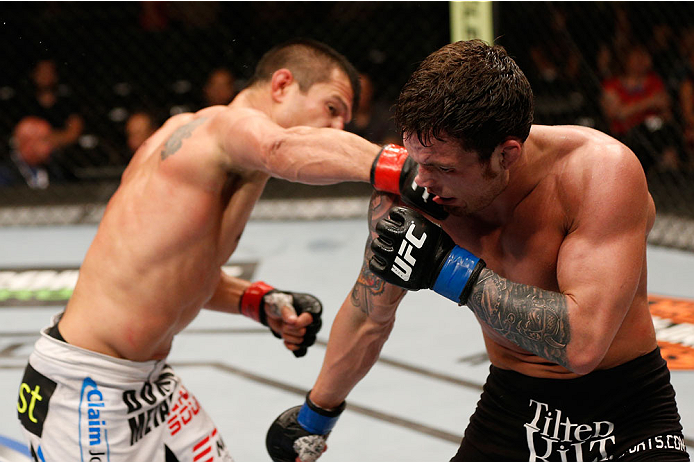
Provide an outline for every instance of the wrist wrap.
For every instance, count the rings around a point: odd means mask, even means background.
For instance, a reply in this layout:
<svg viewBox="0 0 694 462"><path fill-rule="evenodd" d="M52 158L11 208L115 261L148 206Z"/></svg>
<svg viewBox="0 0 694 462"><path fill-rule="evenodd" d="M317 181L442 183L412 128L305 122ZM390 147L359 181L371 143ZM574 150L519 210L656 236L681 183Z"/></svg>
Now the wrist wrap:
<svg viewBox="0 0 694 462"><path fill-rule="evenodd" d="M306 401L301 408L297 417L298 423L307 431L312 434L325 435L331 432L338 420L346 405L344 401L335 409L327 410L320 407L311 401L308 393L306 397Z"/></svg>
<svg viewBox="0 0 694 462"><path fill-rule="evenodd" d="M405 162L408 157L408 154L405 148L394 144L390 144L383 147L373 162L370 174L370 182L376 190L400 195L400 178L402 169Z"/></svg>
<svg viewBox="0 0 694 462"><path fill-rule="evenodd" d="M455 246L449 254L442 267L432 288L436 292L461 305L466 304L473 285L482 269L486 266L485 262L459 246Z"/></svg>
<svg viewBox="0 0 694 462"><path fill-rule="evenodd" d="M263 296L275 288L261 281L258 281L251 284L243 293L240 302L240 312L241 314L250 318L267 326L266 315L264 309Z"/></svg>

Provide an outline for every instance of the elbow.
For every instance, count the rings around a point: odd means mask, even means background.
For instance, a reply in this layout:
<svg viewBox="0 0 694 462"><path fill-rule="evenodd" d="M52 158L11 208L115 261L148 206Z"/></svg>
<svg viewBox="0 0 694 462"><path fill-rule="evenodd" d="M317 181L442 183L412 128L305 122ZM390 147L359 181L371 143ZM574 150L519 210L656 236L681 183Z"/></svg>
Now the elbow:
<svg viewBox="0 0 694 462"><path fill-rule="evenodd" d="M567 363L565 365L570 371L580 375L586 375L596 370L601 363L606 353L606 350L599 348L587 346L576 348L570 348L570 350L576 350L567 355Z"/></svg>
<svg viewBox="0 0 694 462"><path fill-rule="evenodd" d="M570 360L566 366L568 370L579 375L586 375L596 370L597 366L600 363L587 358L578 358Z"/></svg>

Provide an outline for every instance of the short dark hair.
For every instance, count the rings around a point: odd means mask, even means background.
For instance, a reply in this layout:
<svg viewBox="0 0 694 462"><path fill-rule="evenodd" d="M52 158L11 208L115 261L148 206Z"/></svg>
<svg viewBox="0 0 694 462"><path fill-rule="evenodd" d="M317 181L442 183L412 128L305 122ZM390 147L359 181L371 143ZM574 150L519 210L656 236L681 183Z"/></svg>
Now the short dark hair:
<svg viewBox="0 0 694 462"><path fill-rule="evenodd" d="M274 72L283 68L289 69L296 80L302 92L306 92L313 84L330 81L332 71L336 67L348 77L354 94L352 103L354 112L356 112L361 90L361 86L357 70L343 55L324 43L310 39L300 38L283 43L272 48L261 57L249 82L249 86L270 80Z"/></svg>
<svg viewBox="0 0 694 462"><path fill-rule="evenodd" d="M463 149L476 151L481 162L488 160L496 147L510 136L526 141L533 119L533 94L528 80L515 62L501 46L491 46L480 40L469 40L449 44L428 56L412 75L401 91L395 109L395 120L404 136L416 135L422 145L430 145L434 139L439 140L447 136L459 142Z"/></svg>

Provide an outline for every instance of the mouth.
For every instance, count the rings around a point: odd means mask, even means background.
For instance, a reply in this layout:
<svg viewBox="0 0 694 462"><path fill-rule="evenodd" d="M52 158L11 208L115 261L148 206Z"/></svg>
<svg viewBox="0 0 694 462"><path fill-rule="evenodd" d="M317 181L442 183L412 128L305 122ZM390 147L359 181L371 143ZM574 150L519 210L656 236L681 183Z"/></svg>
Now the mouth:
<svg viewBox="0 0 694 462"><path fill-rule="evenodd" d="M446 205L452 203L454 200L454 198L443 197L436 195L435 194L432 200L432 201L440 205Z"/></svg>

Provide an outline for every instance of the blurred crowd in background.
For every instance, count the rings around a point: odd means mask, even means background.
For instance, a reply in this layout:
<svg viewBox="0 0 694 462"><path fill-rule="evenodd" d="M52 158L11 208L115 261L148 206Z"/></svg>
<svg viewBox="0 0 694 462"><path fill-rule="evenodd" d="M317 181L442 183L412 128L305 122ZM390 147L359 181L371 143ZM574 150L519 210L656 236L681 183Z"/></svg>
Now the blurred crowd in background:
<svg viewBox="0 0 694 462"><path fill-rule="evenodd" d="M45 189L55 183L116 181L137 147L170 116L216 104L228 104L250 76L258 57L273 45L298 36L320 39L346 55L362 73L363 92L359 110L347 128L377 143L402 142L391 120L391 109L400 88L421 59L450 40L448 2L116 2L94 3L48 2L11 2L2 4L3 69L0 73L0 186ZM506 47L530 79L536 96L536 124L584 124L610 133L633 149L651 178L671 178L673 172L687 177L694 172L694 6L686 2L502 2L494 4L497 43Z"/></svg>

